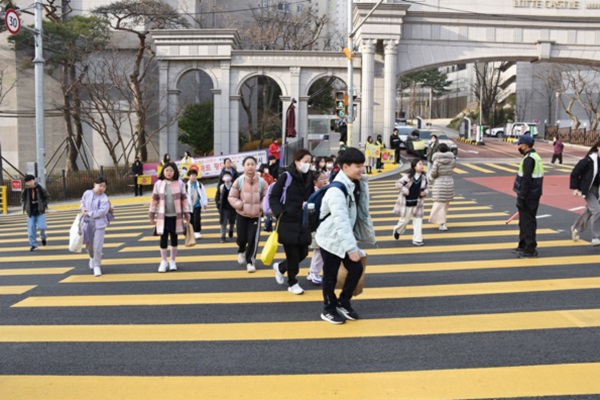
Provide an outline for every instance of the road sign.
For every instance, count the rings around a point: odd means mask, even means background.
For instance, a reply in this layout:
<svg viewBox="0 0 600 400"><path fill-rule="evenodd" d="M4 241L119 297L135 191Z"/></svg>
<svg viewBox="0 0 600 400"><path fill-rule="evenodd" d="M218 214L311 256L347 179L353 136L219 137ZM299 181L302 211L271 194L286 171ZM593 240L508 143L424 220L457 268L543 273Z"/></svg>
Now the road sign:
<svg viewBox="0 0 600 400"><path fill-rule="evenodd" d="M11 183L11 190L14 191L21 191L22 189L22 181L20 180L12 180Z"/></svg>
<svg viewBox="0 0 600 400"><path fill-rule="evenodd" d="M7 28L7 29L11 34L15 34L19 33L21 27L21 23L19 15L15 10L11 9L7 9L5 13L5 24Z"/></svg>

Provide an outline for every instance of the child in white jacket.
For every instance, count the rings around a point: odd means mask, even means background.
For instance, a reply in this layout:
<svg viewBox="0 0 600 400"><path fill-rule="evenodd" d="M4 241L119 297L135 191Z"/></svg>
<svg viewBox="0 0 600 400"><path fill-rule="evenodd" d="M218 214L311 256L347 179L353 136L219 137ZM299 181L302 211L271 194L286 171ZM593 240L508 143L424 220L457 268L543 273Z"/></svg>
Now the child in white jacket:
<svg viewBox="0 0 600 400"><path fill-rule="evenodd" d="M188 202L192 211L190 221L192 223L196 239L201 239L201 211L206 210L207 208L208 200L205 188L199 180L198 182L198 171L195 169L191 169L188 173L189 181L187 182Z"/></svg>

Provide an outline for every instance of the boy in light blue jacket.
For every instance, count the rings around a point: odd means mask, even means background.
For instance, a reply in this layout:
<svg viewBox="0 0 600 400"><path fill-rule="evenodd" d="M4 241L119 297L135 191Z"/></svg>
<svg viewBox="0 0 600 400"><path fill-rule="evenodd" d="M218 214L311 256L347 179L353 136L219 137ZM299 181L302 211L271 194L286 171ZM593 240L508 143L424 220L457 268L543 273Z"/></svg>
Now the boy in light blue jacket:
<svg viewBox="0 0 600 400"><path fill-rule="evenodd" d="M316 231L315 240L320 248L323 261L323 287L324 309L321 315L322 319L334 324L341 324L348 320L357 320L359 317L356 311L351 307L350 300L363 272L363 265L361 259L364 253L358 246L359 241L375 244L376 240L372 221L368 209L369 196L367 176L363 176L365 159L364 154L358 149L349 147L337 158L341 169L334 179L346 185L348 196L335 187L328 189L323 198L319 216L322 221ZM349 271L339 298L335 295L335 289L340 262Z"/></svg>

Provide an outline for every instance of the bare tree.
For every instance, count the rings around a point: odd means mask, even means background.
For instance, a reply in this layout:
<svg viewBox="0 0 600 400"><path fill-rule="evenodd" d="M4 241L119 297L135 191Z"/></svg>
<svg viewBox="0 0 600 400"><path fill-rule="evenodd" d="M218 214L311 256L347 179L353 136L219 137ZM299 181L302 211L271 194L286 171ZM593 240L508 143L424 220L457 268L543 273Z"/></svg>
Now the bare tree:
<svg viewBox="0 0 600 400"><path fill-rule="evenodd" d="M597 81L600 77L600 70L594 67L576 66L565 71L563 75L566 81L569 90L565 94L571 98L575 99L585 112L590 122L590 129L595 130L600 122L600 94L599 96L600 86ZM578 124L576 128L580 125L577 119Z"/></svg>
<svg viewBox="0 0 600 400"><path fill-rule="evenodd" d="M524 121L525 119L527 109L530 104L533 97L533 91L528 89L520 90L515 94L516 98L515 103L515 121Z"/></svg>
<svg viewBox="0 0 600 400"><path fill-rule="evenodd" d="M476 98L480 105L483 123L489 123L492 119L492 115L499 96L501 92L501 88L499 84L502 71L506 68L508 63L503 62L498 65L495 63L475 63L476 82L473 86L473 90Z"/></svg>
<svg viewBox="0 0 600 400"><path fill-rule="evenodd" d="M137 115L135 111L135 98L130 89L129 73L130 75L129 57L118 49L109 49L95 56L95 61L83 83L86 107L82 107L83 122L92 128L96 134L100 136L116 168L122 165L128 170L128 162L132 154L140 154L139 144L145 146L151 144L153 138L167 125L177 122L178 114L171 121L167 121L165 126L156 126L154 130L146 129L145 142L141 142L135 127L137 123ZM143 97L144 103L140 105L147 120L157 120L160 112L152 92L157 86L157 71L153 69L142 83L143 91L150 95Z"/></svg>
<svg viewBox="0 0 600 400"><path fill-rule="evenodd" d="M541 88L536 91L544 99L548 110L548 115L547 120L550 124L552 121L552 110L556 107L557 98L556 93L560 93L561 87L560 81L562 80L561 75L561 70L557 65L544 64L539 70L534 73L534 77L541 81L541 85L534 85ZM554 122L558 119L557 115L554 116Z"/></svg>
<svg viewBox="0 0 600 400"><path fill-rule="evenodd" d="M277 5L252 9L252 14L255 22L252 26L242 29L242 36L246 38L244 46L252 49L273 50L314 50L321 36L324 27L328 21L327 15L318 16L309 6L298 13L285 8L292 5L288 3L281 3Z"/></svg>
<svg viewBox="0 0 600 400"><path fill-rule="evenodd" d="M129 77L129 88L133 95L133 106L136 116L134 134L137 139L136 149L142 160L146 161L148 156L147 147L147 118L145 104L144 80L148 79L148 75L152 68L155 52L148 39L151 30L167 29L183 27L190 27L187 19L178 14L174 8L161 0L120 0L107 5L98 7L93 12L109 19L111 25L115 30L127 32L137 36L138 43Z"/></svg>
<svg viewBox="0 0 600 400"><path fill-rule="evenodd" d="M16 76L14 79L10 79L7 71L7 67L4 65L0 65L0 107L8 94L16 87L17 81Z"/></svg>

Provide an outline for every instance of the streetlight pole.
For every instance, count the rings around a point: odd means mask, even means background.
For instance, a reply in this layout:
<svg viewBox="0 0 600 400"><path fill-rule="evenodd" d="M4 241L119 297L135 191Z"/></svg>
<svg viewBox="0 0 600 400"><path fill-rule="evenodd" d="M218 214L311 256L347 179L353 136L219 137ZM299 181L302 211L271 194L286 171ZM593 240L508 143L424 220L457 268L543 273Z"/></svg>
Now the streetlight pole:
<svg viewBox="0 0 600 400"><path fill-rule="evenodd" d="M353 147L353 129L354 113L353 94L354 90L353 77L353 61L352 56L349 56L347 62L347 72L348 76L347 93L348 97L347 108L347 143L349 147ZM353 40L353 0L348 0L348 38L347 45L348 50L352 55L353 47L354 49Z"/></svg>
<svg viewBox="0 0 600 400"><path fill-rule="evenodd" d="M41 0L36 0L35 5L35 32L34 36L35 40L35 57L33 61L34 65L35 89L35 110L36 132L37 160L38 169L37 174L37 180L40 185L46 187L45 170L45 152L44 129L44 97L43 74L44 64L42 40L43 33L42 30L42 5Z"/></svg>
<svg viewBox="0 0 600 400"><path fill-rule="evenodd" d="M560 94L557 90L557 92L555 92L555 99L556 97L555 104L555 118L557 129L558 127L558 103Z"/></svg>

